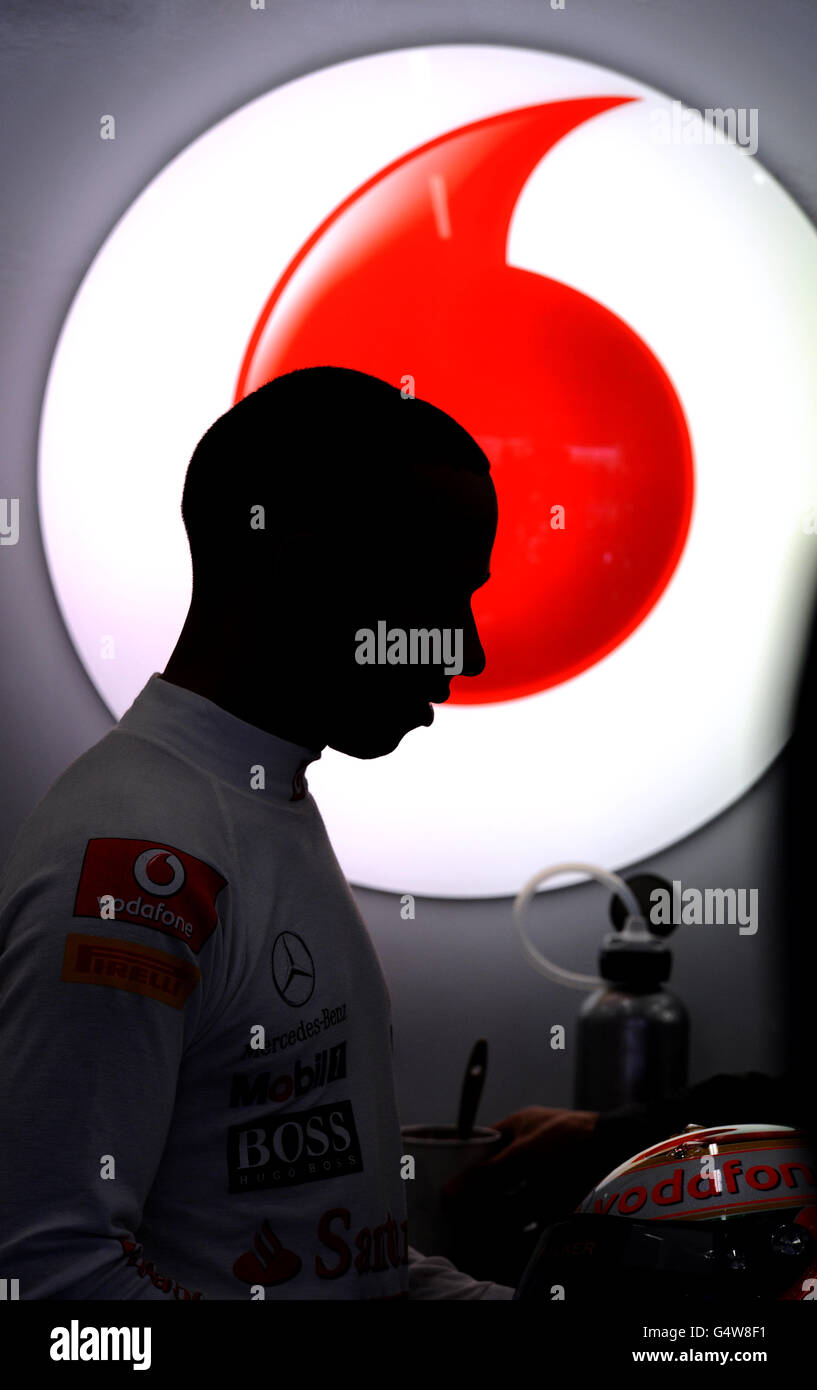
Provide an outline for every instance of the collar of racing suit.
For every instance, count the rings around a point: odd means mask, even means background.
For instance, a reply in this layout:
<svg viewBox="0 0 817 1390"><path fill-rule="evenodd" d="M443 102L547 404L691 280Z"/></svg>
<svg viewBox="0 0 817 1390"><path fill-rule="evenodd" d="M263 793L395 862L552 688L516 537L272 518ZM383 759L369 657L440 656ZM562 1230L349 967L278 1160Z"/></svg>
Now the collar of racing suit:
<svg viewBox="0 0 817 1390"><path fill-rule="evenodd" d="M239 719L202 695L172 683L154 672L133 703L118 722L118 729L164 747L239 790L279 801L303 801L309 788L304 775L307 766L321 757L320 752L289 742Z"/></svg>

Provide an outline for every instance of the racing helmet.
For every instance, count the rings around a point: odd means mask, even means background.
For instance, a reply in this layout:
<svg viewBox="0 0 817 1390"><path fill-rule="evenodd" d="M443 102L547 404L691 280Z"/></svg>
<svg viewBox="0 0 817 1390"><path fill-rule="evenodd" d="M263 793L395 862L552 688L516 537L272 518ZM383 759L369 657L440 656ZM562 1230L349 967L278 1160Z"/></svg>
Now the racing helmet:
<svg viewBox="0 0 817 1390"><path fill-rule="evenodd" d="M689 1126L684 1132L638 1153L611 1172L589 1192L571 1217L551 1224L542 1234L513 1298L546 1301L591 1296L631 1296L699 1304L754 1300L817 1300L817 1169L814 1152L802 1130L772 1124L735 1124L711 1127Z"/></svg>

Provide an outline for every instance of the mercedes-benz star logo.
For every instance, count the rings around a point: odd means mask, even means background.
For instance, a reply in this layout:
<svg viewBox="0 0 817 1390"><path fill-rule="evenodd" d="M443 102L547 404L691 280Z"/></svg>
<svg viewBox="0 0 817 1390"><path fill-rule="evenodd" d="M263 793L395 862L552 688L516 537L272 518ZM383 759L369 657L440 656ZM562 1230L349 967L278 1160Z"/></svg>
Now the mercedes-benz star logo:
<svg viewBox="0 0 817 1390"><path fill-rule="evenodd" d="M281 998L292 1007L299 1007L306 1003L313 993L315 981L315 967L310 951L300 936L289 931L280 933L273 944L271 961L273 981Z"/></svg>

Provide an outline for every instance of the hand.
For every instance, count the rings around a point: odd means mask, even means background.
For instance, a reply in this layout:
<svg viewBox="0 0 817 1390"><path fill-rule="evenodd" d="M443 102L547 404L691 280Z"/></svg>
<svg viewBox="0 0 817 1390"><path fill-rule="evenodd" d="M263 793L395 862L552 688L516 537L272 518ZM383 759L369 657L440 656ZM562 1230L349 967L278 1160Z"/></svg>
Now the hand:
<svg viewBox="0 0 817 1390"><path fill-rule="evenodd" d="M556 1155L563 1156L565 1150L584 1143L594 1132L599 1116L598 1112L531 1106L516 1112L490 1126L509 1138L510 1142L496 1152L488 1156L485 1161L496 1169L505 1168L520 1161L535 1160Z"/></svg>
<svg viewBox="0 0 817 1390"><path fill-rule="evenodd" d="M566 1166L593 1135L599 1116L598 1112L530 1106L513 1113L491 1125L511 1141L453 1179L445 1189L448 1196L455 1196L467 1187L472 1191L479 1185L508 1186L524 1177L528 1173L553 1160Z"/></svg>

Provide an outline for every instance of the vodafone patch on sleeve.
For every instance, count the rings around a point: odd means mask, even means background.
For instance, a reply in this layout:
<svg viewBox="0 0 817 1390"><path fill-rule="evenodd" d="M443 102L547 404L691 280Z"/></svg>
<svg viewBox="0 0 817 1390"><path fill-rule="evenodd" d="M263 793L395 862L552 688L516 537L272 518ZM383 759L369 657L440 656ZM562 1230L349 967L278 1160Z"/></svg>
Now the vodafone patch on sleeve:
<svg viewBox="0 0 817 1390"><path fill-rule="evenodd" d="M183 941L197 954L215 929L218 919L216 898L227 883L226 879L208 864L176 848L152 841L120 838L96 838L88 841L73 910L74 916L123 921L152 928Z"/></svg>

